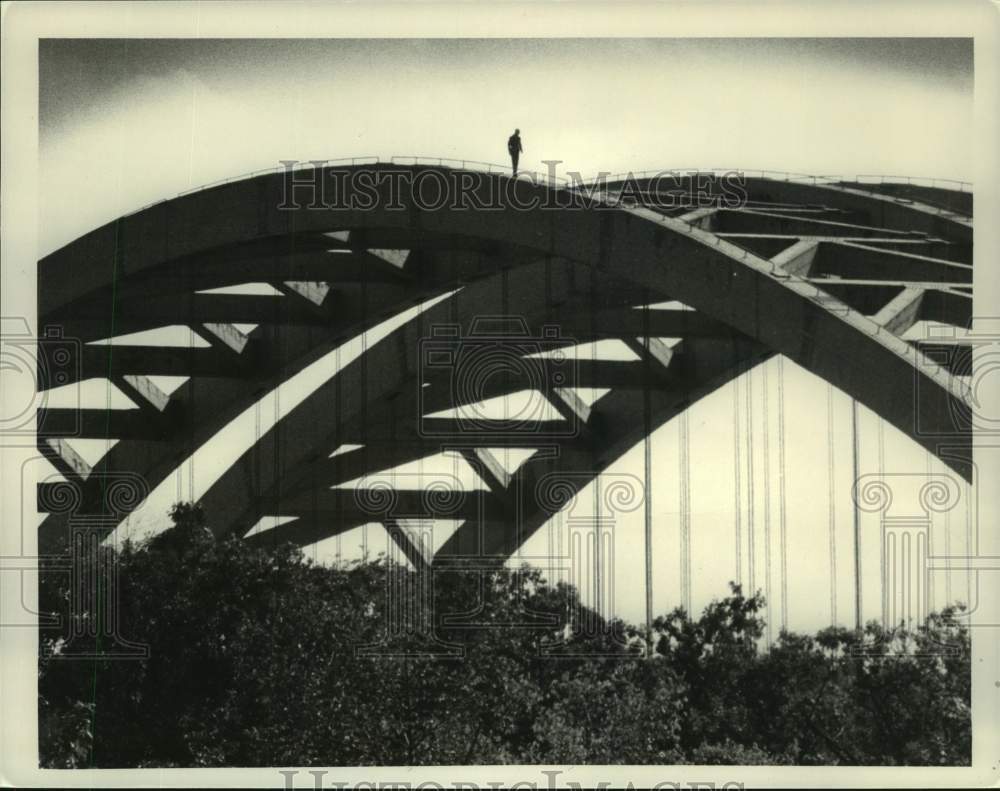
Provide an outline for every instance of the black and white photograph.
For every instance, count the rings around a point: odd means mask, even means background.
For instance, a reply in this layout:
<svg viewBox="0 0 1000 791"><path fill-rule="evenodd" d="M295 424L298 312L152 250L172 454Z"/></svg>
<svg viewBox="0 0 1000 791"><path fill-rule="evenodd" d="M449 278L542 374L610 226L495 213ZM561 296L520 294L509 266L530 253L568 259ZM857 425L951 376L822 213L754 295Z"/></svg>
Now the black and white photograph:
<svg viewBox="0 0 1000 791"><path fill-rule="evenodd" d="M775 787L988 787L1000 782L1000 544L995 477L1000 471L999 10L991 2L834 3L256 3L4 2L0 583L0 783L11 786L352 788Z"/></svg>

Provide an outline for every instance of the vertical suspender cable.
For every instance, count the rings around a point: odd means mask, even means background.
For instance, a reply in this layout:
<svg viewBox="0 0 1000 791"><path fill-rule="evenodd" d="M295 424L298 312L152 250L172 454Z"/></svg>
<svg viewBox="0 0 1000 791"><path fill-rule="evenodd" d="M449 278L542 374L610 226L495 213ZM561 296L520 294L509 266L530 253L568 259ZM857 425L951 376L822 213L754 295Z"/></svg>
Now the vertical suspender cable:
<svg viewBox="0 0 1000 791"><path fill-rule="evenodd" d="M189 488L189 496L192 502L196 502L195 483L195 473L194 469L195 463L195 452L189 453L188 466ZM195 377L191 376L188 381L192 400L195 396ZM193 330L189 330L189 349L193 349L194 345L194 334ZM191 432L193 436L194 430L192 426Z"/></svg>
<svg viewBox="0 0 1000 791"><path fill-rule="evenodd" d="M765 577L764 590L766 605L767 630L766 635L766 646L770 646L773 631L772 618L771 586L772 568L772 559L770 527L770 502L771 498L770 481L770 451L769 434L770 430L769 411L769 382L768 369L771 362L767 362L761 365L763 385L763 398L762 413L763 431L762 440L763 444L764 516L764 523Z"/></svg>
<svg viewBox="0 0 1000 791"><path fill-rule="evenodd" d="M934 608L935 598L934 575L930 573L925 575L926 585L922 584L919 577L915 582L915 586L918 593L918 600L916 604L916 611L922 618ZM925 549L926 556L933 555L932 542L934 534L933 516L930 516ZM925 450L925 468L926 476L929 482L933 471L932 466L932 454ZM914 536L914 543L913 552L917 554L919 545L917 536Z"/></svg>
<svg viewBox="0 0 1000 791"><path fill-rule="evenodd" d="M741 434L742 430L740 410L740 388L738 374L732 383L734 406L734 511L735 533L735 576L737 585L742 582L742 564L741 560L742 550L741 521L742 517L741 478Z"/></svg>
<svg viewBox="0 0 1000 791"><path fill-rule="evenodd" d="M601 510L601 474L593 450L591 461L595 474L592 481L593 491L593 541L592 545L593 559L592 602L594 614L598 620L603 617L611 618L611 614L604 611L602 605L603 569ZM590 358L592 366L596 363L597 355L596 332L596 320L598 308L598 294L596 270L591 269L590 286L590 310L589 314L590 346Z"/></svg>
<svg viewBox="0 0 1000 791"><path fill-rule="evenodd" d="M858 502L854 502L852 507L853 521L855 596L855 629L860 632L863 624L862 617L862 565L860 539L860 514ZM859 476L859 460L858 405L856 399L851 398L852 416L852 486L857 483Z"/></svg>
<svg viewBox="0 0 1000 791"><path fill-rule="evenodd" d="M336 436L335 446L331 452L339 450L344 441L342 422L343 422L342 377L342 369L341 350L342 344L338 344L335 354L335 361L336 371L334 385L335 392ZM343 516L344 504L343 498L337 498L335 514L336 544L336 556L339 564L342 559L342 540L344 520ZM313 493L314 503L318 502L318 481L314 481ZM318 523L319 519L318 506L314 506L315 510L314 517L314 523ZM340 483L340 474L336 479Z"/></svg>
<svg viewBox="0 0 1000 791"><path fill-rule="evenodd" d="M691 553L690 518L691 514L689 420L688 408L680 415L680 470L681 492L680 513L681 535L681 591L682 605L687 613L691 613Z"/></svg>
<svg viewBox="0 0 1000 791"><path fill-rule="evenodd" d="M272 467L273 471L272 480L269 488L274 497L274 503L280 503L281 490L279 485L283 482L280 433L281 429L280 396L282 384L285 380L283 364L278 383L274 390L273 409L273 422L270 428L273 438L273 446ZM276 322L274 329L276 344L281 349L280 329L280 323Z"/></svg>
<svg viewBox="0 0 1000 791"><path fill-rule="evenodd" d="M879 541L880 583L882 610L883 625L888 627L889 623L888 613L889 595L887 584L886 553L886 538L884 529L880 524ZM880 483L884 486L885 462L885 452L884 421L879 417L878 422L878 470Z"/></svg>
<svg viewBox="0 0 1000 791"><path fill-rule="evenodd" d="M966 510L965 521L966 530L965 541L965 557L972 557L974 552L978 552L978 547L973 545L973 520L977 515L973 498L972 482L966 481L964 485ZM971 570L965 569L965 583L966 593L965 602L968 606L972 607L972 596L973 576Z"/></svg>
<svg viewBox="0 0 1000 791"><path fill-rule="evenodd" d="M550 520L546 530L547 550L547 561L552 569L545 569L546 575L555 586L556 582L553 578L556 573L556 559L557 545L555 531L551 523L556 520ZM552 323L553 317L552 266L552 255L547 255L544 260L545 286L545 306L547 322ZM505 464L509 464L510 456L510 450L505 448L504 453ZM510 492L499 493L495 496L510 496ZM575 350L567 349L566 354L576 354Z"/></svg>
<svg viewBox="0 0 1000 791"><path fill-rule="evenodd" d="M747 535L748 577L749 595L755 595L756 591L754 518L754 450L753 435L754 431L753 412L753 371L751 367L745 374L747 428L746 449L747 483Z"/></svg>
<svg viewBox="0 0 1000 791"><path fill-rule="evenodd" d="M652 656L654 650L652 624L653 619L652 570L652 530L651 465L651 401L649 387L651 356L648 349L649 339L649 306L650 296L647 291L644 296L643 319L643 335L647 344L646 352L643 356L644 374L643 378L644 420L644 513L645 577L645 610L647 655Z"/></svg>
<svg viewBox="0 0 1000 791"><path fill-rule="evenodd" d="M828 490L830 577L830 602L831 626L836 626L837 620L837 594L836 535L835 481L834 404L835 391L832 384L827 384L827 434Z"/></svg>
<svg viewBox="0 0 1000 791"><path fill-rule="evenodd" d="M944 516L944 552L946 557L951 557L951 509L946 509ZM945 572L944 576L945 586L945 600L943 606L947 607L953 605L952 594L952 573L950 570ZM929 553L933 551L929 547Z"/></svg>
<svg viewBox="0 0 1000 791"><path fill-rule="evenodd" d="M359 361L360 365L360 434L362 447L362 467L367 478L370 469L369 465L371 454L370 442L368 434L369 427L368 414L368 367L367 344L367 331L363 331L360 337ZM367 310L368 306L367 291L369 268L369 262L365 259L360 285L361 312L362 326L367 327ZM362 550L366 560L369 552L368 545L368 526L362 528ZM387 596L386 610L392 606ZM387 540L386 549L388 553L391 549ZM386 621L387 625L391 622L387 617ZM383 520L382 527L387 527Z"/></svg>
<svg viewBox="0 0 1000 791"><path fill-rule="evenodd" d="M788 622L787 589L787 545L786 522L785 487L785 444L784 440L785 432L783 357L779 356L777 362L778 386L778 433L779 455L779 521L780 543L781 588L781 616L782 630L786 630Z"/></svg>

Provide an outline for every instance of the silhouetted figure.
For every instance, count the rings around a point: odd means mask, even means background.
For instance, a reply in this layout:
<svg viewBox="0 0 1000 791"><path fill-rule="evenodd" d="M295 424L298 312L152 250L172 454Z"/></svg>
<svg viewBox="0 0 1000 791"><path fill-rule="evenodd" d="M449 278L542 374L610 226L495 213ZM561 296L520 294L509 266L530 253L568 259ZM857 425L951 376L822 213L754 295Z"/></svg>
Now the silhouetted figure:
<svg viewBox="0 0 1000 791"><path fill-rule="evenodd" d="M508 138L508 151L512 160L513 176L517 175L519 156L523 150L519 133L519 129L515 129L515 133Z"/></svg>

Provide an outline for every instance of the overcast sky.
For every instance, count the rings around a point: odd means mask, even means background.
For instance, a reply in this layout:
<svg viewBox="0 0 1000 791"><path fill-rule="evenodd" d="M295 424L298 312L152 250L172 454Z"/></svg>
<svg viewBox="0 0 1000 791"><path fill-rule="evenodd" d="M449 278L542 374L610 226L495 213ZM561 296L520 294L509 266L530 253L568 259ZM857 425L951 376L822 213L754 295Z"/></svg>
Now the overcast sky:
<svg viewBox="0 0 1000 791"><path fill-rule="evenodd" d="M725 167L831 174L904 174L972 180L972 43L967 40L694 40L648 39L401 40L132 40L47 40L40 43L40 253L46 253L120 214L203 183L277 165L280 160L416 154L503 163L507 136L519 126L525 146L522 168L541 168L541 160L564 159L563 168L589 174L658 168ZM734 520L748 530L751 499L757 542L755 580L779 606L781 557L787 559L788 625L804 629L853 618L853 528L850 399L785 361L785 502L779 500L777 362L719 391L690 409L693 605L702 606L737 575ZM679 537L682 496L678 472L678 421L673 421L654 435L656 611L679 603ZM944 469L899 433L862 409L859 474L878 470L880 456L891 471L919 473ZM196 495L245 447L255 415L248 413L241 425L245 441L217 443L197 454L197 477L184 471L161 487L147 507L146 525L156 523L177 497ZM616 522L617 610L634 621L642 618L642 509ZM866 515L865 616L879 614L878 520ZM965 508L936 533L939 551L964 552ZM603 480L642 472L641 445L610 469ZM964 579L938 579L936 603L968 597ZM346 554L360 542L352 535L338 544ZM753 474L747 461L747 436L753 438ZM266 399L258 410L267 418L275 406ZM336 548L329 544L312 552L326 558ZM782 555L780 525L789 533ZM282 409L292 403L283 389Z"/></svg>

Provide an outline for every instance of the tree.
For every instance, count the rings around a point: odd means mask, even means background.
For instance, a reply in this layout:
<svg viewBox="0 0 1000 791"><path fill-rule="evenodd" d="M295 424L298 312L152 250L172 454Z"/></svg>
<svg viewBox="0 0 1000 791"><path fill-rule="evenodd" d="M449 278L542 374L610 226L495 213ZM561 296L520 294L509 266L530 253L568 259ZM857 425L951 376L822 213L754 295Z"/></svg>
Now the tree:
<svg viewBox="0 0 1000 791"><path fill-rule="evenodd" d="M660 635L656 649L674 668L688 690L688 704L681 734L682 747L690 751L705 743L723 743L729 740L741 740L748 731L749 708L747 698L748 674L757 659L757 644L764 631L765 623L759 614L765 601L759 594L746 599L739 585L730 583L731 596L711 603L698 620L692 620L682 607L676 609L668 616L655 619L653 628Z"/></svg>
<svg viewBox="0 0 1000 791"><path fill-rule="evenodd" d="M640 764L645 763L671 764L680 762L679 735L684 703L682 687L669 666L633 657L629 659L607 659L591 660L566 672L550 685L533 727L535 738L526 753L530 763Z"/></svg>
<svg viewBox="0 0 1000 791"><path fill-rule="evenodd" d="M107 594L116 569L121 634L150 648L145 659L120 659L90 626L103 615L100 596L93 611L67 612L72 582L58 567L44 567L39 596L45 611L71 617L87 659L70 658L63 638L40 631L39 720L41 763L49 767L349 765L504 763L676 763L934 765L969 763L971 739L968 633L954 607L932 616L916 631L869 624L860 632L834 627L809 636L783 632L768 651L761 650L763 598L731 585L730 596L710 603L696 619L680 608L655 620L656 652L647 657L636 626L602 618L583 605L573 586L549 583L537 568L455 568L436 573L430 590L414 571L378 557L332 567L316 565L291 545L255 546L234 537L217 541L199 507L181 503L170 512L175 526L145 543L100 548L87 558L89 573ZM392 591L432 590L428 614L386 634Z"/></svg>

